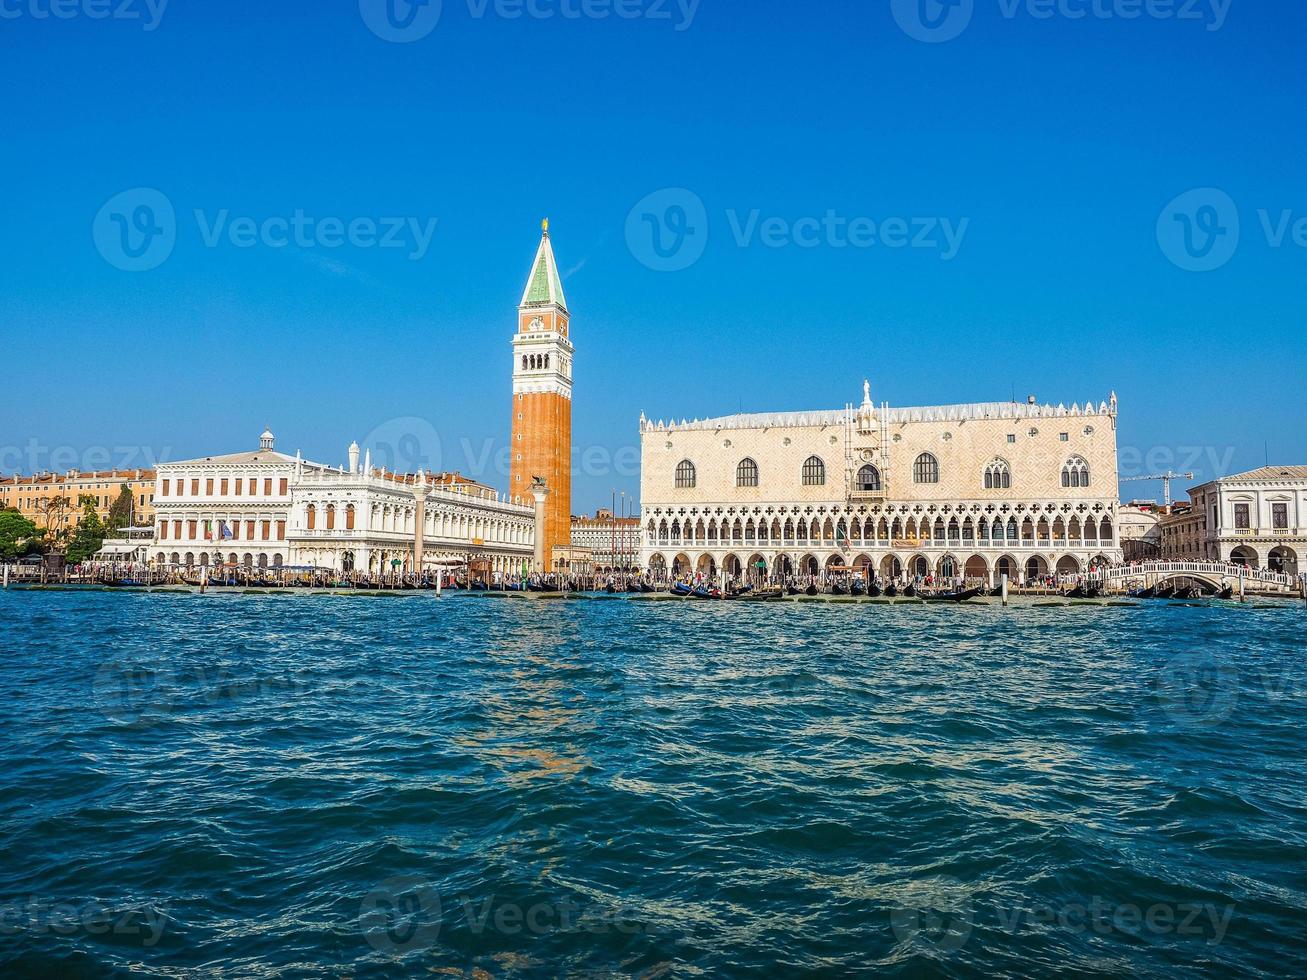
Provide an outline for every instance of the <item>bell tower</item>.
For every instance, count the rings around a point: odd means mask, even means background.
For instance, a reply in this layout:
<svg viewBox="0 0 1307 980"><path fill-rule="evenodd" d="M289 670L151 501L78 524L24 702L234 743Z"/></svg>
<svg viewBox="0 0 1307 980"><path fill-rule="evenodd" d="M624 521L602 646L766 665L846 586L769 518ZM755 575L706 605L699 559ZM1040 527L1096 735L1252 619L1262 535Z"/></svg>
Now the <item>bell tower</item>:
<svg viewBox="0 0 1307 980"><path fill-rule="evenodd" d="M519 307L517 331L513 339L513 396L511 438L510 494L527 499L537 477L544 479L549 491L545 506L543 553L546 570L552 570L553 547L569 545L571 534L571 428L573 347L569 337L569 314L556 264L546 219L542 224L542 236Z"/></svg>

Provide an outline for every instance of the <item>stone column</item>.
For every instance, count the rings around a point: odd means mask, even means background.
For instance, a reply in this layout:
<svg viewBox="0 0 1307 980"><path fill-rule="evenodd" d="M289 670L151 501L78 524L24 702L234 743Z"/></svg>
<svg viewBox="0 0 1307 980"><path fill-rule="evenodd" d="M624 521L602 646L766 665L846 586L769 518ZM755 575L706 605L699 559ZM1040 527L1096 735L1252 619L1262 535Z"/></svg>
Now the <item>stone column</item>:
<svg viewBox="0 0 1307 980"><path fill-rule="evenodd" d="M538 482L532 488L532 492L535 502L534 527L534 555L535 571L542 573L547 573L549 557L545 552L546 544L546 502L551 490L542 482Z"/></svg>
<svg viewBox="0 0 1307 980"><path fill-rule="evenodd" d="M419 482L414 485L412 490L416 503L414 541L414 573L420 577L423 573L425 518L425 509L430 490L426 484L424 475L419 474Z"/></svg>

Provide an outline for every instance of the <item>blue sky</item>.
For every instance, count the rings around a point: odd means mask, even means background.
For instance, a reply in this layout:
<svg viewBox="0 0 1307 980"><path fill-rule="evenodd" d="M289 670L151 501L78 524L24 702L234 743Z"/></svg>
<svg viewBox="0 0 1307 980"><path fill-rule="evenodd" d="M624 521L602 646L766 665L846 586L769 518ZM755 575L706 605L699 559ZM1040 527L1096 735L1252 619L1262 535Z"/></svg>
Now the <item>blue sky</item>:
<svg viewBox="0 0 1307 980"><path fill-rule="evenodd" d="M1303 310L1307 275L1303 52L1307 15L1299 4L1175 0L973 0L950 11L909 1L820 3L629 0L589 0L534 0L534 15L508 0L444 0L437 23L423 7L404 36L405 3L387 20L383 2L129 2L136 19L94 17L99 0L71 0L63 18L47 16L50 0L2 0L0 74L7 93L0 173L8 198L0 235L0 328L10 369L0 424L1 468L136 462L247 448L271 424L283 449L338 463L351 438L390 446L397 459L457 467L503 487L494 454L507 441L511 330L543 216L549 214L577 343L574 510L606 505L613 489L636 492L637 418L832 407L857 399L865 376L879 402L930 404L1026 397L1069 403L1119 392L1124 473L1176 466L1207 477L1272 461L1305 463ZM158 266L135 273L114 236L138 217L141 187L159 194L175 214L168 228L146 220ZM284 232L298 214L313 223L296 244ZM1158 496L1156 484L1131 484L1124 496Z"/></svg>

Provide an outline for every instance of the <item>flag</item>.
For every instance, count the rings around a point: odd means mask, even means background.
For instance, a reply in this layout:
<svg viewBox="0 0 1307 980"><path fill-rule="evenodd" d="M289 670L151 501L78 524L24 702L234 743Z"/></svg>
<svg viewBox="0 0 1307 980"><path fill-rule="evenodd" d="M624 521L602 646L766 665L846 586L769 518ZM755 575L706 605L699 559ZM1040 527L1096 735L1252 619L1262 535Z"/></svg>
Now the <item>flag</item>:
<svg viewBox="0 0 1307 980"><path fill-rule="evenodd" d="M212 521L205 521L204 540L213 540L214 537Z"/></svg>
<svg viewBox="0 0 1307 980"><path fill-rule="evenodd" d="M233 538L233 533L231 529L225 521L219 521L219 527L220 537L225 540L229 540Z"/></svg>

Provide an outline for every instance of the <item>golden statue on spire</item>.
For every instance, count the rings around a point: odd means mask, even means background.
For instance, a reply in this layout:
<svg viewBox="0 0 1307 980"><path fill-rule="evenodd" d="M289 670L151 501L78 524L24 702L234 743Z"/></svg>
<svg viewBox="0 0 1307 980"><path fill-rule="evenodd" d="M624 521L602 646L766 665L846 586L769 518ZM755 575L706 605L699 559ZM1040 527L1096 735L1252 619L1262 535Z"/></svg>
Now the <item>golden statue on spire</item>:
<svg viewBox="0 0 1307 980"><path fill-rule="evenodd" d="M542 232L547 236L549 229L549 220L547 217L542 220Z"/></svg>

